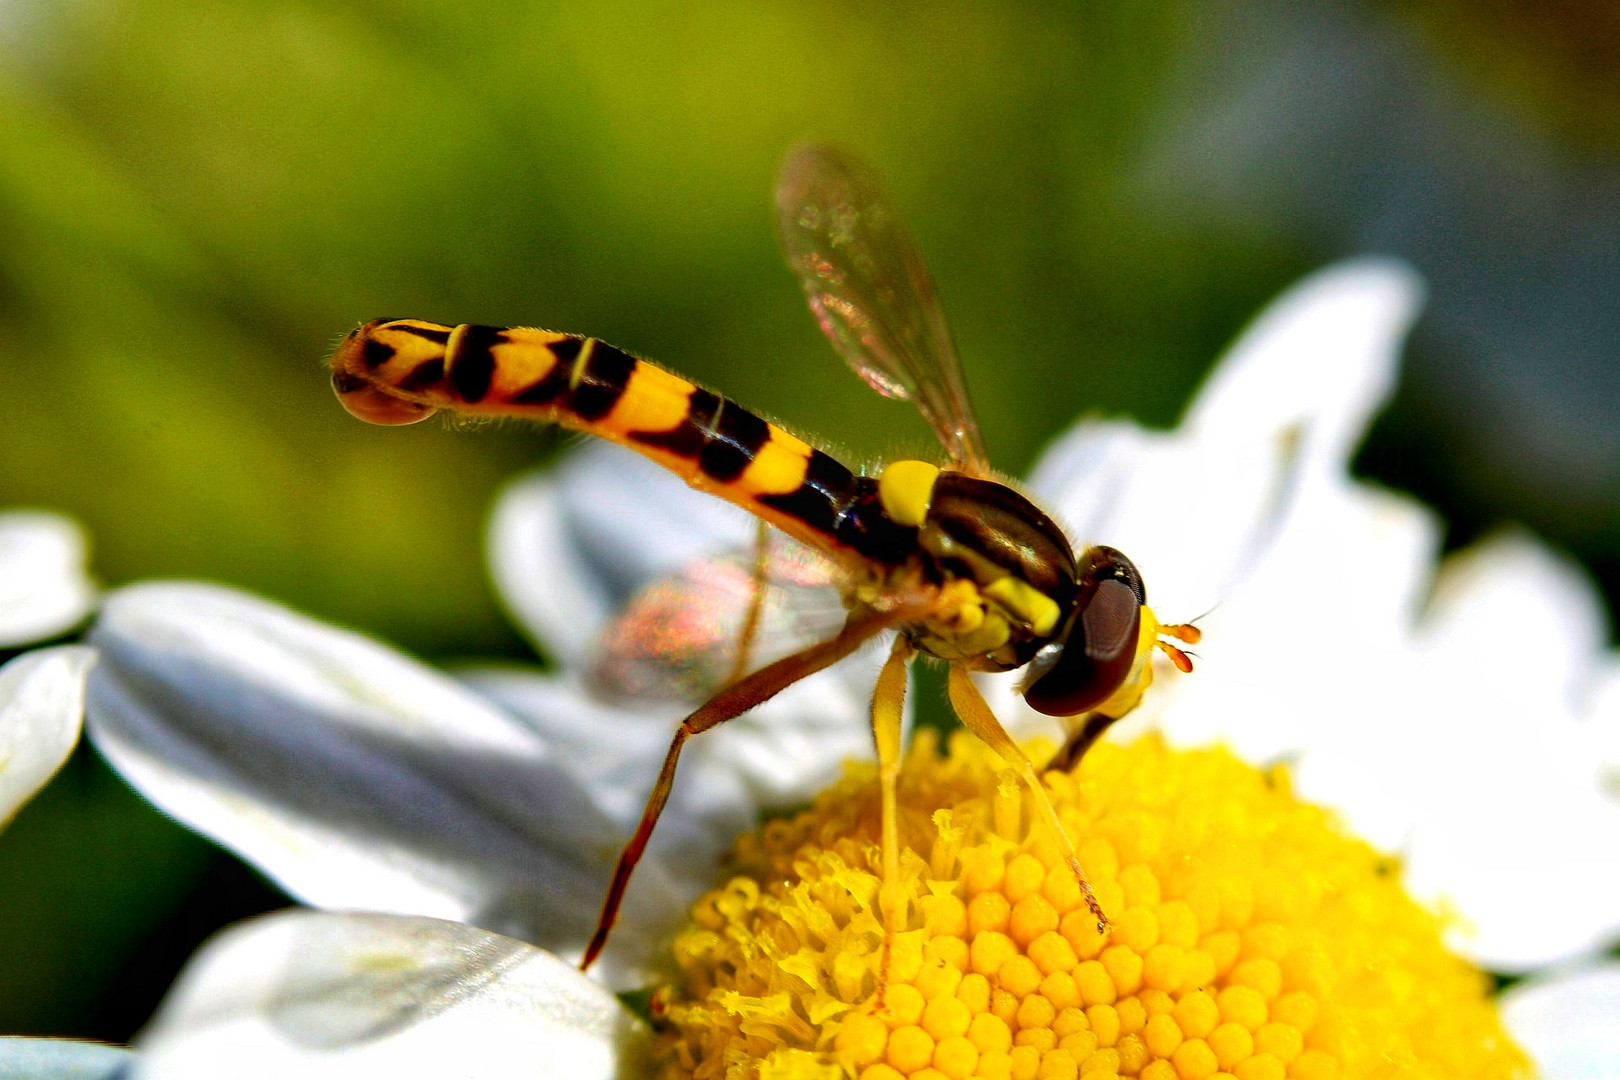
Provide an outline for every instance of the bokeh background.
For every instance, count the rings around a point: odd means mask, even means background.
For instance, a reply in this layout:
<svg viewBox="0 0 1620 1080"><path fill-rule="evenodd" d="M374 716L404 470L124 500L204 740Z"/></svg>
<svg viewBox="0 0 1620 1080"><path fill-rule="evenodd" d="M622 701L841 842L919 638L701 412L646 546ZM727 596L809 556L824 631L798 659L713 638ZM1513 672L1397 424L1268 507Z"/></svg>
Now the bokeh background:
<svg viewBox="0 0 1620 1080"><path fill-rule="evenodd" d="M373 429L351 421L333 401L321 363L344 331L379 314L549 327L594 334L671 366L862 458L925 447L928 434L906 408L865 393L820 339L774 244L770 184L784 149L805 137L835 141L868 158L887 179L939 281L993 455L1011 473L1027 468L1045 441L1087 410L1171 425L1203 372L1248 317L1294 278L1347 253L1391 252L1415 263L1433 289L1398 395L1360 455L1359 471L1441 507L1454 545L1510 522L1527 525L1585 562L1615 599L1620 560L1620 11L1602 0L1284 3L1270 0L868 4L815 0L563 4L437 0L0 0L0 504L61 508L88 526L104 583L168 575L220 579L390 639L430 658L524 654L485 584L480 530L501 479L556 452L566 440L522 427ZM128 1038L192 946L220 923L285 901L249 871L149 810L84 750L0 840L0 1030Z"/></svg>

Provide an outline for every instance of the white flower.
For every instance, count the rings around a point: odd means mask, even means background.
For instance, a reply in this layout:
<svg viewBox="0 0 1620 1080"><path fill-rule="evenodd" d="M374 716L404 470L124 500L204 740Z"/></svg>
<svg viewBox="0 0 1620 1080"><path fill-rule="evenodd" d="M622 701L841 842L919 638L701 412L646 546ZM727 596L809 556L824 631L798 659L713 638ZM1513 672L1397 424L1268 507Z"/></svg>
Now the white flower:
<svg viewBox="0 0 1620 1080"><path fill-rule="evenodd" d="M554 1057L603 1074L631 1037L618 1006L587 979L508 940L427 920L428 915L505 931L570 957L594 919L607 869L649 786L681 706L607 705L590 695L592 652L612 613L645 582L720 551L747 550L750 522L649 467L596 447L553 475L515 484L496 512L493 564L509 605L562 668L557 674L479 673L468 688L375 643L214 586L149 584L114 594L92 636L104 659L89 681L91 733L112 764L161 807L248 857L296 895L325 908L393 912L408 918L298 915L236 931L205 951L145 1040L154 1074L307 1072L314 1062L349 1076L421 1061L429 1072L472 1033L495 1076ZM1211 604L1200 672L1156 686L1144 714L1179 741L1227 740L1255 761L1293 758L1304 794L1339 805L1354 827L1403 852L1419 891L1454 905L1474 931L1458 944L1503 969L1526 970L1603 944L1615 933L1620 815L1600 787L1600 762L1616 758L1616 658L1601 651L1589 587L1530 540L1504 539L1434 573L1437 527L1420 506L1349 479L1347 459L1393 381L1397 349L1417 302L1411 274L1384 262L1355 262L1323 272L1278 301L1232 351L1176 432L1156 435L1119 423L1086 423L1054 447L1030 483L1080 539L1119 545L1139 563L1161 614L1190 618ZM870 670L834 670L690 745L654 850L640 868L608 957L608 975L627 979L658 963L650 951L732 835L760 811L819 788L843 757L866 753ZM1516 1030L1532 1046L1547 1032L1527 1006ZM1008 720L1031 719L1000 687Z"/></svg>
<svg viewBox="0 0 1620 1080"><path fill-rule="evenodd" d="M82 721L84 674L93 660L93 652L79 646L60 646L20 654L0 667L0 829L56 773L78 741ZM0 649L12 648L63 634L86 617L94 600L94 588L85 571L86 544L79 526L58 515L35 511L0 512Z"/></svg>

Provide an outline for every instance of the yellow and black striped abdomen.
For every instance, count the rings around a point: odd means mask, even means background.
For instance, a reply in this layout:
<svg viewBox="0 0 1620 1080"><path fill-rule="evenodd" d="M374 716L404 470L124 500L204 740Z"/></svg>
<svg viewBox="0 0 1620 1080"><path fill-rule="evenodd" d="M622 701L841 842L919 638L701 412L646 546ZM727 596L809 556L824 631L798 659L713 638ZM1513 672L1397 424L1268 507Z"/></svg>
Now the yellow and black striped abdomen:
<svg viewBox="0 0 1620 1080"><path fill-rule="evenodd" d="M375 423L413 423L442 408L478 416L516 416L556 423L628 446L671 470L697 488L728 499L799 540L836 553L841 549L889 562L910 550L907 541L874 521L875 481L857 476L832 457L732 401L596 339L527 328L501 328L467 324L451 327L413 320L378 320L356 329L340 345L332 360L334 388L352 414Z"/></svg>

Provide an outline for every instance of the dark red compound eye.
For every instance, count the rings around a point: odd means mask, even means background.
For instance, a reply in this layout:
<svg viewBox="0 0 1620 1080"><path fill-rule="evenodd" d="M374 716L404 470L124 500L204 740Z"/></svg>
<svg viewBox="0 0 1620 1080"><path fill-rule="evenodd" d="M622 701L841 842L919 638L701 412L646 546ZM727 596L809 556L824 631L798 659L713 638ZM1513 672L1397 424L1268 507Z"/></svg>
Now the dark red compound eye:
<svg viewBox="0 0 1620 1080"><path fill-rule="evenodd" d="M1145 592L1137 569L1123 554L1112 548L1094 547L1085 553L1073 611L1062 635L1041 650L1031 664L1031 679L1022 693L1030 706L1045 715L1070 716L1089 711L1108 699L1128 677L1136 656Z"/></svg>

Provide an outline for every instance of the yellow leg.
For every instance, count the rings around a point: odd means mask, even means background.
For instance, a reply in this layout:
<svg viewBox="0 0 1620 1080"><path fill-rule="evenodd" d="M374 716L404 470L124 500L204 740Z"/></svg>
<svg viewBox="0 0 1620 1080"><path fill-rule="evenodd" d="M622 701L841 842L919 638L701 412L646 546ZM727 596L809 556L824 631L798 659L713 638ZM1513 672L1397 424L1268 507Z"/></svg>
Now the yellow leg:
<svg viewBox="0 0 1620 1080"><path fill-rule="evenodd" d="M900 882L896 788L901 766L901 736L904 698L911 660L916 650L903 635L897 635L893 648L878 677L872 703L872 724L878 760L881 807L882 883L879 893L879 904L883 914L884 932L876 1002L881 1010L888 979L891 943L905 927L907 919L907 899Z"/></svg>
<svg viewBox="0 0 1620 1080"><path fill-rule="evenodd" d="M1044 818L1064 847L1067 858L1090 910L1097 920L1098 933L1106 933L1109 923L1084 873L1072 843L1061 824L1032 763L1003 728L963 667L952 664L948 678L948 690L953 707L967 728L992 748L1007 764L1018 772L1034 796Z"/></svg>

